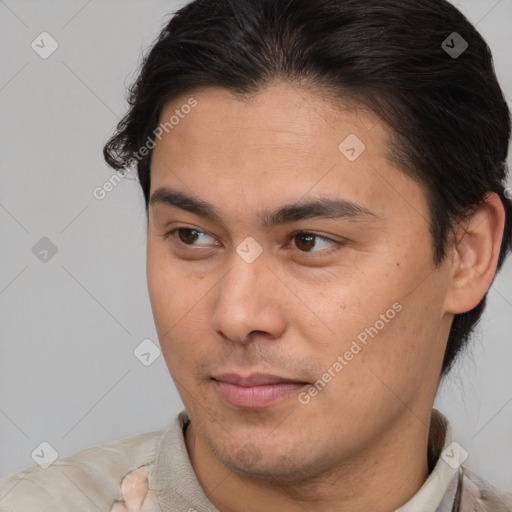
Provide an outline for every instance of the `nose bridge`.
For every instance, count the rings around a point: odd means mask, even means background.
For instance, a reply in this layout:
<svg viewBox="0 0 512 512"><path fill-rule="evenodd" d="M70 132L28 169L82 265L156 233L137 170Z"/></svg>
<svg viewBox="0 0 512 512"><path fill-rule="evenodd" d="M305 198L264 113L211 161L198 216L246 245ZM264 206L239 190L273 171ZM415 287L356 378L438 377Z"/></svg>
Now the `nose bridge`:
<svg viewBox="0 0 512 512"><path fill-rule="evenodd" d="M228 306L232 311L236 311L241 305L244 310L253 307L254 303L261 301L260 294L265 291L263 290L266 279L264 274L269 271L266 267L264 259L260 257L250 262L246 261L235 251L230 260L230 270L221 281L219 285L219 295L218 302L220 308L224 305Z"/></svg>
<svg viewBox="0 0 512 512"><path fill-rule="evenodd" d="M213 314L213 329L234 341L242 341L253 331L260 331L269 333L273 336L278 336L284 324L276 298L276 285L271 283L272 271L267 267L267 262L261 252L254 260L254 247L246 246L243 241L230 258L230 269L218 285L218 291ZM251 254L251 258L246 258L247 254Z"/></svg>

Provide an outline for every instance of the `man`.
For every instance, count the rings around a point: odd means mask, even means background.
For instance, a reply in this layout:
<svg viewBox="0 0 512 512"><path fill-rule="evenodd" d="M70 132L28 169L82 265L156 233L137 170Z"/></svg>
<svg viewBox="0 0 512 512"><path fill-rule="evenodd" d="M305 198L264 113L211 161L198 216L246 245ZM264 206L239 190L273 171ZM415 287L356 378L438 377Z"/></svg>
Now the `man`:
<svg viewBox="0 0 512 512"><path fill-rule="evenodd" d="M186 409L166 431L148 433L77 452L45 469L31 468L0 483L0 509L4 512L93 510L130 511L312 511L377 512L512 511L512 497L498 491L464 467L465 451L454 439L446 418L432 408L439 381L448 372L483 311L487 292L512 243L512 203L505 193L510 119L486 43L459 11L443 0L287 0L195 0L177 12L146 57L130 99L130 110L105 148L106 161L117 170L136 165L148 212L147 266L148 288L162 352Z"/></svg>

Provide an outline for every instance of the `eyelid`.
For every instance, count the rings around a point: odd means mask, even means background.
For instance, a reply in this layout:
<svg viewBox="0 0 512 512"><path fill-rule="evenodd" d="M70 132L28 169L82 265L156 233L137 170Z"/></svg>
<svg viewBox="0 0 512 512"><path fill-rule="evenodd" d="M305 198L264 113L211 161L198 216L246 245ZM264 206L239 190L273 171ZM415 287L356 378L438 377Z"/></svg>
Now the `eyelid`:
<svg viewBox="0 0 512 512"><path fill-rule="evenodd" d="M339 249L347 241L338 241L314 231L302 230L298 230L288 235L288 244L296 237L300 235L309 235L314 237L316 239L333 243L332 247L318 251L314 251L308 252L297 249L300 254L307 255L315 255L317 254L323 256L328 255L332 252ZM197 233L206 235L214 239L214 237L206 232L199 228L188 226L182 226L184 225L176 227L162 235L163 239L165 240L181 230L186 229L197 232ZM173 242L178 246L187 248L196 247L201 248L201 245L187 244L176 238ZM207 247L206 250L211 249L211 247Z"/></svg>
<svg viewBox="0 0 512 512"><path fill-rule="evenodd" d="M335 240L327 236L318 233L314 231L300 230L290 234L288 238L290 242L296 237L300 235L310 235L314 237L318 240L327 241L332 243L333 245L329 248L318 251L307 252L298 250L300 253L306 255L315 255L317 254L321 256L329 255L332 252L339 249L343 242Z"/></svg>
<svg viewBox="0 0 512 512"><path fill-rule="evenodd" d="M165 240L171 237L177 232L185 229L197 232L197 233L209 236L213 239L216 238L199 228L187 226L178 226L160 236ZM193 244L186 244L177 238L174 242L178 245L184 247L197 247ZM201 246L196 246L199 247Z"/></svg>

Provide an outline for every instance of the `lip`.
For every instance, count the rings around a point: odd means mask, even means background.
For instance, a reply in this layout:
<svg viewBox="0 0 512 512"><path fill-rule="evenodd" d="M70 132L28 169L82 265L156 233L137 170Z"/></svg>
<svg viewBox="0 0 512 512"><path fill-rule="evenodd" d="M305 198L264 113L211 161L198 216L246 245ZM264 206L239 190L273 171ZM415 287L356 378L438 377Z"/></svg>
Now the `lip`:
<svg viewBox="0 0 512 512"><path fill-rule="evenodd" d="M272 374L254 373L244 377L236 373L225 373L211 377L217 381L225 382L245 387L287 383L298 383L305 384L307 383L296 379L284 377Z"/></svg>
<svg viewBox="0 0 512 512"><path fill-rule="evenodd" d="M269 406L288 397L295 394L303 387L309 385L308 383L289 378L276 375L257 373L249 375L244 377L234 373L227 373L212 377L220 394L232 405L236 407L251 408L260 408Z"/></svg>

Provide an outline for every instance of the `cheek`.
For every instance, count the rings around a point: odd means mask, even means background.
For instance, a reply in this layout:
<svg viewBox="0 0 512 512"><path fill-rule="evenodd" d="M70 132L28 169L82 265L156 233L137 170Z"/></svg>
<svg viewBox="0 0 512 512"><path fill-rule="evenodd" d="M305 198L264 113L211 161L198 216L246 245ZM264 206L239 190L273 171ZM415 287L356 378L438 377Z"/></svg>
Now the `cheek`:
<svg viewBox="0 0 512 512"><path fill-rule="evenodd" d="M193 340L205 339L205 330L208 324L205 315L208 288L204 290L202 277L188 277L183 268L176 264L171 264L162 258L155 257L155 253L148 253L147 264L147 277L148 291L155 325L163 355L169 368L178 375L185 365L190 366L191 362L197 358L200 351L196 344L195 350L190 350Z"/></svg>
<svg viewBox="0 0 512 512"><path fill-rule="evenodd" d="M176 283L168 273L148 262L148 271L147 275L148 291L154 318L157 329L170 325L174 322L174 318L177 312L177 305L179 304L178 297L176 293Z"/></svg>
<svg viewBox="0 0 512 512"><path fill-rule="evenodd" d="M334 278L328 287L324 286L321 294L316 293L315 311L322 320L331 328L334 340L338 340L336 349L342 349L360 334L363 342L365 338L365 332L377 323L377 331L387 330L389 326L399 314L400 305L393 306L400 296L400 291L396 276L383 276L377 272L361 273L349 279ZM313 288L310 296L315 296ZM380 315L384 315L383 321Z"/></svg>
<svg viewBox="0 0 512 512"><path fill-rule="evenodd" d="M436 284L427 280L412 293L410 291L412 287L398 286L387 294L372 298L372 303L364 305L364 320L360 314L355 313L356 325L352 324L352 334L344 340L344 349L348 351L343 370L343 379L338 379L336 385L338 393L347 390L345 407L350 407L349 402L357 409L357 403L370 402L378 409L383 405L392 402L411 404L424 385L432 380L432 374L440 361L444 348L440 333L440 318L438 307L440 299Z"/></svg>
<svg viewBox="0 0 512 512"><path fill-rule="evenodd" d="M373 270L369 273L360 274L358 280L352 280L347 287L341 289L333 285L322 293L321 308L318 312L318 316L326 321L335 333L332 337L333 342L325 351L323 362L328 367L336 360L337 356L346 354L347 366L357 367L362 363L371 368L382 368L390 372L404 364L417 368L421 373L421 361L431 356L433 349L431 340L436 338L440 319L438 311L442 293L434 280L438 279L426 260L423 264L417 260L413 263L402 260L398 266L389 257L389 261L374 262L366 267ZM356 381L360 379L356 370L351 378Z"/></svg>
<svg viewBox="0 0 512 512"><path fill-rule="evenodd" d="M146 271L148 291L155 321L157 328L172 326L193 307L196 287L193 279L189 278L179 263L172 260L158 242L148 242Z"/></svg>

